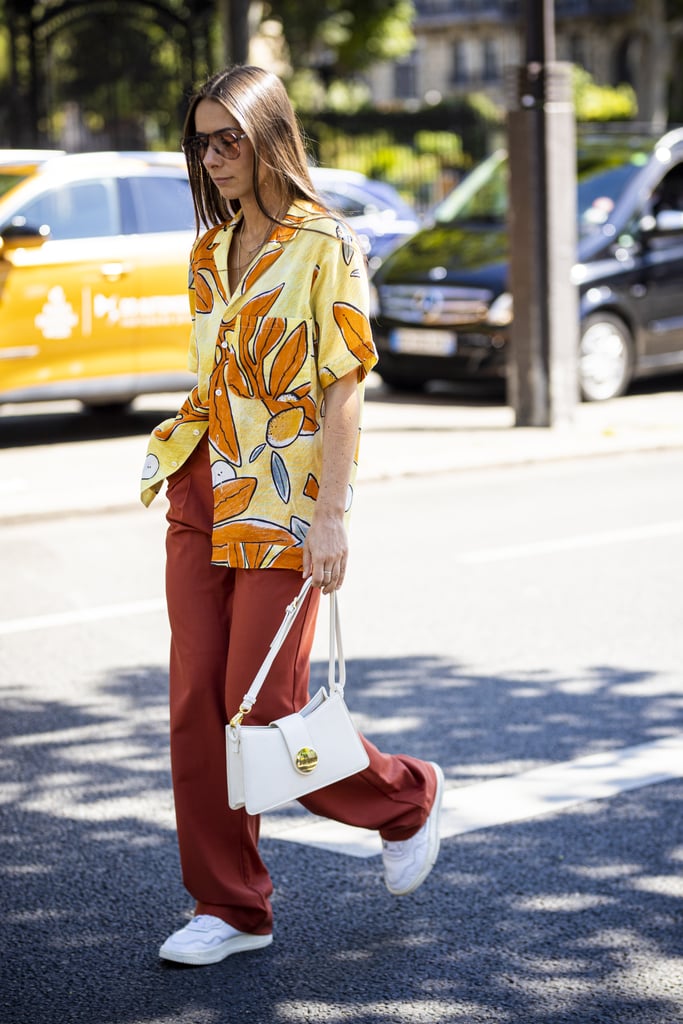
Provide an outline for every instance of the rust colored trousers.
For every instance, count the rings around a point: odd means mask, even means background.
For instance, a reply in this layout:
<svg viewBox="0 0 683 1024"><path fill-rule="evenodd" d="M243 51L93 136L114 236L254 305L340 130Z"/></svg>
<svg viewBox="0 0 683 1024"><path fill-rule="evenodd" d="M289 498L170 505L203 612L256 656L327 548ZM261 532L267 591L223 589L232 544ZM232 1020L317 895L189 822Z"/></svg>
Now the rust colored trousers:
<svg viewBox="0 0 683 1024"><path fill-rule="evenodd" d="M246 570L210 565L213 500L207 443L204 439L184 466L169 479L166 587L171 631L170 686L171 760L178 838L184 884L196 902L196 913L213 914L243 932L262 934L272 932L271 879L258 851L260 818L228 807L224 729L261 664L287 607L302 585L301 573L286 569ZM423 825L433 802L437 783L430 765L411 757L385 755L364 739L371 764L364 771L301 799L303 805L317 815L379 831L384 839L394 841L409 838ZM274 663L250 717L250 724L264 724L301 708L308 701L309 663L320 593L312 589Z"/></svg>

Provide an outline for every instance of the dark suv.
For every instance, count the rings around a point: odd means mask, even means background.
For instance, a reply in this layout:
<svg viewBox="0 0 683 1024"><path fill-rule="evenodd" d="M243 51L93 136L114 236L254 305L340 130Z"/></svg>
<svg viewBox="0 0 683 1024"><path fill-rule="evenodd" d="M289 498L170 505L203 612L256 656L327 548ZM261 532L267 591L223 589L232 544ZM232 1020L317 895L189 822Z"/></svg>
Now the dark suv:
<svg viewBox="0 0 683 1024"><path fill-rule="evenodd" d="M633 378L683 370L683 129L673 130L655 142L582 139L578 147L578 252L573 274L579 292L580 318L579 384L584 400L604 400L623 394ZM403 390L421 388L427 381L503 381L506 371L506 349L513 312L508 280L508 241L506 229L508 186L507 154L499 150L473 171L435 210L431 222L390 255L374 276L375 336L379 354L378 372L387 384Z"/></svg>

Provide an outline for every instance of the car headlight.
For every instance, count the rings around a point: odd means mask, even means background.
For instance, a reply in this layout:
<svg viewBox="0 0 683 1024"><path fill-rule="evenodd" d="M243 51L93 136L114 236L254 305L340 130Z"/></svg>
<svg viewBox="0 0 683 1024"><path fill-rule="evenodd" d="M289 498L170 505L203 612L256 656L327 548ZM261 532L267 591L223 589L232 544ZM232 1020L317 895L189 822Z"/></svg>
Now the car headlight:
<svg viewBox="0 0 683 1024"><path fill-rule="evenodd" d="M487 316L487 322L492 325L499 326L506 326L511 323L513 315L513 301L512 294L508 292L504 292L496 298L489 308Z"/></svg>

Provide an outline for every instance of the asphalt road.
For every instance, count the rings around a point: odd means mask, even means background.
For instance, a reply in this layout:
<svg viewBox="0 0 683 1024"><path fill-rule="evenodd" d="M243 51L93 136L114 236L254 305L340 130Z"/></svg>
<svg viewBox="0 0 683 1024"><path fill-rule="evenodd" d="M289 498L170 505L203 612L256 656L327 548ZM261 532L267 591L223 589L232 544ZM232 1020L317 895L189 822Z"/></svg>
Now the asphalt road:
<svg viewBox="0 0 683 1024"><path fill-rule="evenodd" d="M377 856L353 856L345 838L296 842L309 818L292 808L264 817L263 849L275 881L276 940L268 950L203 969L170 968L157 961L157 946L191 908L179 878L166 747L166 661L168 633L163 605L163 506L5 523L0 532L0 838L1 1024L255 1024L453 1022L472 1024L669 1024L683 1021L683 766L683 758L648 776L648 758L662 741L683 736L682 632L683 451L649 453L367 482L359 489L352 534L352 563L342 598L351 706L368 735L381 746L440 761L447 775L449 813L439 862L428 882L413 896L394 900L384 890ZM510 779L513 796L538 768L548 773L543 813L508 822L510 807L494 801L489 828L463 823L457 809L496 778ZM581 778L594 778L595 762L637 748L646 763L637 779L618 769L603 799L567 799L568 773L553 780L551 766L570 765ZM59 458L59 445L45 446L45 458ZM313 671L322 672L322 636Z"/></svg>

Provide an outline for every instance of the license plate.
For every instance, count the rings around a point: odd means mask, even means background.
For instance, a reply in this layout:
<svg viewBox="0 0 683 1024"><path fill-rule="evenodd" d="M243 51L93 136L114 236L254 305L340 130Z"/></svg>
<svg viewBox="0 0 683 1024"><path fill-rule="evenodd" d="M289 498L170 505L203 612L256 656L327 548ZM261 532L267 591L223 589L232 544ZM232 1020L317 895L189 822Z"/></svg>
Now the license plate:
<svg viewBox="0 0 683 1024"><path fill-rule="evenodd" d="M419 330L415 329L396 328L390 332L389 341L389 347L391 351L400 353L447 357L457 353L457 336L455 332L442 330L430 329Z"/></svg>

